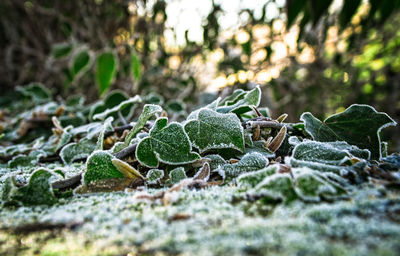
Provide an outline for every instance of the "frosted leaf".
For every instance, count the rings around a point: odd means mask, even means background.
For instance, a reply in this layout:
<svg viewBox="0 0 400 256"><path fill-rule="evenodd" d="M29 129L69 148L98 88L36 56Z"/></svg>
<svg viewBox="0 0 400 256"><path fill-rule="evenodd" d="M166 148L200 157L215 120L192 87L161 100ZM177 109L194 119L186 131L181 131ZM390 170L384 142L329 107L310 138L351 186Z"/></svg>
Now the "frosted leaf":
<svg viewBox="0 0 400 256"><path fill-rule="evenodd" d="M221 114L209 109L202 109L198 114L197 119L188 121L185 125L185 130L194 146L202 153L208 150L215 149L231 148L243 152L244 150L244 135L240 120L233 114Z"/></svg>
<svg viewBox="0 0 400 256"><path fill-rule="evenodd" d="M292 157L286 157L284 162L292 167L307 167L311 169L316 170L323 172L332 172L338 174L344 174L346 169L344 166L332 165L316 162L310 161L298 160Z"/></svg>
<svg viewBox="0 0 400 256"><path fill-rule="evenodd" d="M146 104L143 108L142 112L134 126L130 131L126 137L125 142L125 146L129 145L131 141L136 135L136 134L142 130L148 120L153 116L157 114L162 112L162 108L160 106L156 105Z"/></svg>
<svg viewBox="0 0 400 256"><path fill-rule="evenodd" d="M299 175L297 175L296 180L296 185L294 189L299 197L303 200L311 202L317 202L321 201L320 196L324 194L334 194L336 191L332 186L323 180L309 172L304 172Z"/></svg>
<svg viewBox="0 0 400 256"><path fill-rule="evenodd" d="M265 178L274 174L278 172L279 166L277 165L271 165L266 168L257 171L245 173L240 175L237 179L237 183L239 187L246 188L253 188L255 187L265 179Z"/></svg>
<svg viewBox="0 0 400 256"><path fill-rule="evenodd" d="M60 152L60 156L62 160L65 164L69 164L78 159L86 158L87 157L95 150L96 146L92 141L86 139L82 139L82 140L76 143L71 143L65 146Z"/></svg>
<svg viewBox="0 0 400 256"><path fill-rule="evenodd" d="M54 174L45 169L38 169L32 173L27 185L21 187L17 187L12 177L8 177L3 187L2 194L1 198L4 205L11 205L23 203L21 204L25 205L39 205L44 204L51 205L57 202L58 200L55 196L49 181L50 177Z"/></svg>
<svg viewBox="0 0 400 256"><path fill-rule="evenodd" d="M197 153L191 152L192 148L188 137L181 124L175 123L167 124L167 118L158 118L149 133L149 137L142 139L139 143L136 150L136 157L141 164L150 167L158 167L159 161L161 162L174 165L191 163L201 158Z"/></svg>
<svg viewBox="0 0 400 256"><path fill-rule="evenodd" d="M102 123L98 122L93 122L91 123L73 128L70 132L74 136L80 135L80 137L86 136L86 138L90 140L95 137L99 136L98 135L101 131L103 127Z"/></svg>
<svg viewBox="0 0 400 256"><path fill-rule="evenodd" d="M218 171L226 180L230 180L237 177L241 174L249 172L253 172L264 168L267 167L269 161L259 153L249 153L242 157L242 158L239 162L232 164L227 164L223 165L218 168Z"/></svg>
<svg viewBox="0 0 400 256"><path fill-rule="evenodd" d="M233 91L232 94L226 97L222 100L220 101L219 106L227 106L235 104L239 99L243 98L246 93L247 92L242 89L237 89Z"/></svg>
<svg viewBox="0 0 400 256"><path fill-rule="evenodd" d="M64 146L70 141L73 136L73 134L69 131L71 131L73 127L71 126L67 126L69 127L64 128L63 132L60 138L59 139L57 144L54 150L54 152L56 152Z"/></svg>
<svg viewBox="0 0 400 256"><path fill-rule="evenodd" d="M18 144L16 145L11 145L6 147L2 146L0 146L0 157L4 157L9 156L26 153L30 151L32 149L32 145L30 144Z"/></svg>
<svg viewBox="0 0 400 256"><path fill-rule="evenodd" d="M309 202L319 202L320 200L327 199L332 200L336 198L340 198L347 194L345 189L340 186L327 178L327 177L320 173L312 170L308 168L294 168L292 171L295 178L295 184L294 188L298 196L303 200Z"/></svg>
<svg viewBox="0 0 400 256"><path fill-rule="evenodd" d="M332 115L322 122L310 113L304 113L300 118L305 124L305 130L312 136L314 140L325 142L334 141L345 141L362 149L366 149L370 150L372 159L379 159L382 157L381 148L380 132L384 127L396 125L396 122L385 113L377 112L372 106L364 105L354 104L341 113Z"/></svg>
<svg viewBox="0 0 400 256"><path fill-rule="evenodd" d="M111 92L102 100L97 102L91 106L89 114L89 120L93 121L93 117L97 114L99 114L107 110L107 109L111 109L117 106L123 102L129 99L129 97L123 92L119 90L115 90ZM125 119L130 119L130 118L133 113L134 102L129 105L131 106L126 107L120 111L122 115ZM119 118L117 113L112 114L116 121Z"/></svg>
<svg viewBox="0 0 400 256"><path fill-rule="evenodd" d="M252 146L247 146L245 149L245 153L255 153L255 152L259 153L265 157L266 158L271 158L275 157L275 153L271 151L267 148L265 146L265 141L254 141Z"/></svg>
<svg viewBox="0 0 400 256"><path fill-rule="evenodd" d="M46 102L51 100L51 94L50 92L43 84L39 83L32 83L26 86L17 86L16 90L22 94L26 97L29 97L33 102L37 103L41 103Z"/></svg>
<svg viewBox="0 0 400 256"><path fill-rule="evenodd" d="M247 146L251 147L252 145L253 147L252 133L246 130L244 130L244 135L245 145L247 149Z"/></svg>
<svg viewBox="0 0 400 256"><path fill-rule="evenodd" d="M11 168L26 166L30 166L35 165L38 163L40 158L46 156L47 154L42 150L34 150L36 151L32 151L29 155L18 155L14 157L8 162L8 166Z"/></svg>
<svg viewBox="0 0 400 256"><path fill-rule="evenodd" d="M369 158L369 150L361 150L354 146L350 145L345 142L320 142L306 140L296 145L292 153L292 157L298 160L309 161L333 165L342 165L346 163L350 158L354 157L365 158Z"/></svg>
<svg viewBox="0 0 400 256"><path fill-rule="evenodd" d="M241 91L237 93L234 92L232 96L237 96L235 97L230 97L229 100L225 100L220 103L218 109L217 107L217 112L224 113L226 113L231 112L239 115L247 112L252 111L252 107L256 107L260 104L261 98L261 91L258 85L257 87L252 90L247 92Z"/></svg>
<svg viewBox="0 0 400 256"><path fill-rule="evenodd" d="M125 147L126 149L125 143L123 142L116 142L110 150L113 154L117 153L124 149Z"/></svg>
<svg viewBox="0 0 400 256"><path fill-rule="evenodd" d="M108 117L104 122L102 131L100 133L97 141L96 148L98 150L103 150L104 146L104 139L105 133L107 130L111 130L113 129L112 125L113 117Z"/></svg>
<svg viewBox="0 0 400 256"><path fill-rule="evenodd" d="M327 172L342 173L346 169L341 165L351 164L350 159L354 157L365 158L369 158L369 151L359 149L355 146L350 145L345 142L319 142L306 140L302 142L297 142L293 139L291 139L291 143L297 143L293 151L291 158L287 158L288 164L294 167L308 167L312 169Z"/></svg>
<svg viewBox="0 0 400 256"><path fill-rule="evenodd" d="M226 162L224 158L223 159L220 155L214 154L209 155L205 156L205 158L210 160L209 164L210 166L211 171L212 171L225 164L226 164Z"/></svg>
<svg viewBox="0 0 400 256"><path fill-rule="evenodd" d="M96 151L91 154L87 160L86 165L86 170L83 177L84 184L89 184L94 181L106 179L119 178L124 178L124 175L113 165L112 160L114 157L109 153L105 151Z"/></svg>
<svg viewBox="0 0 400 256"><path fill-rule="evenodd" d="M170 179L170 181L172 184L176 184L183 180L187 178L186 173L183 167L179 167L170 171L169 175Z"/></svg>
<svg viewBox="0 0 400 256"><path fill-rule="evenodd" d="M147 172L146 179L147 184L151 185L158 184L164 176L164 171L159 169L152 169Z"/></svg>
<svg viewBox="0 0 400 256"><path fill-rule="evenodd" d="M142 101L141 100L140 96L136 95L136 96L123 101L119 104L100 113L96 114L93 116L93 120L103 120L107 117L113 115L117 115L118 112L121 112L121 114L123 110L127 108L131 108L131 111L130 109L129 113L133 111L135 103L139 103Z"/></svg>
<svg viewBox="0 0 400 256"><path fill-rule="evenodd" d="M192 112L188 115L187 120L191 120L199 118L198 117L198 113L203 109L208 109L216 111L217 108L221 98L219 96L218 98L209 104Z"/></svg>
<svg viewBox="0 0 400 256"><path fill-rule="evenodd" d="M260 183L254 189L259 192L265 192L272 198L266 198L263 200L267 202L273 199L272 201L279 199L286 203L289 203L297 199L296 193L293 187L293 183L292 179L289 174L281 174L277 173L267 177Z"/></svg>

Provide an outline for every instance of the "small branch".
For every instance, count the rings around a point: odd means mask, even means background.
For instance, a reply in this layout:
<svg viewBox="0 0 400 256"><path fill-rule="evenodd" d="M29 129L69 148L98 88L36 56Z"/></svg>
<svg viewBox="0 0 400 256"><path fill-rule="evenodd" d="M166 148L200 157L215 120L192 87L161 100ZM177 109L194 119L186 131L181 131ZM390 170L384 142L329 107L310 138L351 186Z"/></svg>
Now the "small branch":
<svg viewBox="0 0 400 256"><path fill-rule="evenodd" d="M133 128L133 126L129 124L125 125L117 127L116 127L111 131L106 132L104 136L106 137L110 136L115 133L120 133L124 131L125 130L129 130Z"/></svg>
<svg viewBox="0 0 400 256"><path fill-rule="evenodd" d="M54 182L51 184L53 189L58 189L63 190L77 187L80 183L82 176L83 173L80 173L67 179L61 180Z"/></svg>
<svg viewBox="0 0 400 256"><path fill-rule="evenodd" d="M277 121L263 120L253 120L255 121L249 120L251 121L243 122L242 125L245 129L248 128L255 128L258 126L261 128L268 128L281 129L282 127L286 127L288 131L292 131L294 130L292 126L289 124L281 123L275 122Z"/></svg>
<svg viewBox="0 0 400 256"><path fill-rule="evenodd" d="M138 144L133 144L135 145L131 145L127 147L119 152L115 153L114 156L119 159L122 159L130 155L135 152L137 145Z"/></svg>

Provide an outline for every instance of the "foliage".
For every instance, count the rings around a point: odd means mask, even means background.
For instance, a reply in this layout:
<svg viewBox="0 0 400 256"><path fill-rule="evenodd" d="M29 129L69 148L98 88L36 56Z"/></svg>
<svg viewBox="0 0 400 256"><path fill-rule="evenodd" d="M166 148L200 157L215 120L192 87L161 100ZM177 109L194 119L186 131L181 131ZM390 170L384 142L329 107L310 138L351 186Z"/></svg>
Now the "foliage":
<svg viewBox="0 0 400 256"><path fill-rule="evenodd" d="M380 136L381 130L389 125L397 125L387 114L378 112L369 105L352 105L343 112L330 116L323 123L309 113L304 113L301 118L302 124L285 123L286 114L275 119L265 117L257 110L261 95L258 87L248 91L238 90L223 99L218 99L206 106L192 112L181 123L168 121L167 114L160 105L144 104L141 113L136 113L136 121L120 126L113 121L115 112L122 115L128 106L143 104L138 96L130 98L118 91L112 92L101 101L88 106L78 105L71 111L61 103L52 102L50 94L44 103L43 91L36 84L29 94L23 94L21 100L27 95L45 106L55 105L45 111L17 109L18 103L10 106L9 126L4 128L4 141L13 142L16 130L25 129L18 139L25 142L1 147L1 158L12 168L37 165L45 161L61 161L69 166L75 161L86 161L85 171L75 178L65 178L52 183L53 176L42 170L43 175L33 173L28 184L19 188L12 176L8 177L2 189L4 205L14 202L29 204L43 204L60 187L71 189L82 183L74 192L84 193L119 190L136 187L143 184L156 187L171 184L184 187L191 182L226 184L238 184L242 192L260 198L265 204L290 203L296 200L317 202L345 198L350 181L344 182L344 176L350 174L359 176L359 165L377 167L375 160L388 162ZM33 136L43 127L34 125L30 119L39 117L54 126L51 133L48 127L40 140ZM59 121L74 114L83 116L86 123L62 125ZM33 189L38 179L43 183L42 190ZM25 190L30 192L29 198L25 200L23 194ZM107 118L102 124L91 120ZM129 116L134 112L128 108L124 115ZM52 197L48 204L58 201ZM73 187L70 180L75 181Z"/></svg>

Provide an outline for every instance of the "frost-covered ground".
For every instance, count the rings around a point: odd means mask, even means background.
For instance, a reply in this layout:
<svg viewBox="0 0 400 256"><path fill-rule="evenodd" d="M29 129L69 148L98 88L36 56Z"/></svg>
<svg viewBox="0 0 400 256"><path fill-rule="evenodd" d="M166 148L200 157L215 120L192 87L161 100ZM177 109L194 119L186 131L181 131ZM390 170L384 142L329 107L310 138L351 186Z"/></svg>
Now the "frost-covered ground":
<svg viewBox="0 0 400 256"><path fill-rule="evenodd" d="M352 191L351 200L328 203L308 204L298 201L289 205L280 205L274 208L259 202L249 202L238 195L237 188L232 186L219 186L198 190L181 190L175 194L176 198L173 203L164 205L161 201L151 201L137 198L139 193L157 194L158 190L151 189L140 192L132 191L78 195L61 201L56 205L0 209L0 255L128 255L164 255L275 255L397 255L400 251L400 191L384 189L374 185L365 185ZM15 169L1 168L0 173L0 181L4 181L5 177L17 174L16 178L23 179L34 169ZM63 169L67 177L76 174L83 167L76 163L73 167ZM53 164L46 166L52 169L61 168Z"/></svg>

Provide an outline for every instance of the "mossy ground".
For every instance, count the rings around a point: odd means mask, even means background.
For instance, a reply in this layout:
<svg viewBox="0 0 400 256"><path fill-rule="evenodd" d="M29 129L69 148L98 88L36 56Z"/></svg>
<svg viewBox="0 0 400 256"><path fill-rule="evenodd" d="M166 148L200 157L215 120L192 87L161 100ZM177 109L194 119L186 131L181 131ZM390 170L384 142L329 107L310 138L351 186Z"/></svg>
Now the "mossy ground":
<svg viewBox="0 0 400 256"><path fill-rule="evenodd" d="M119 192L78 195L67 199L63 199L56 205L0 209L0 255L128 255L175 255L179 254L184 255L397 255L400 250L400 191L389 190L373 185L364 185L352 190L351 200L310 204L300 202L274 207L238 199L238 189L233 186L220 186L199 190L182 190L176 193L177 201L164 206L161 202L153 202L134 199L136 192ZM24 179L34 168L13 169L3 168L0 171L0 181L4 180L6 176L17 174L17 178ZM71 176L80 171L83 165L76 164L63 170L66 176ZM144 190L150 194L157 193L159 189ZM54 169L60 166L53 164L46 167Z"/></svg>

